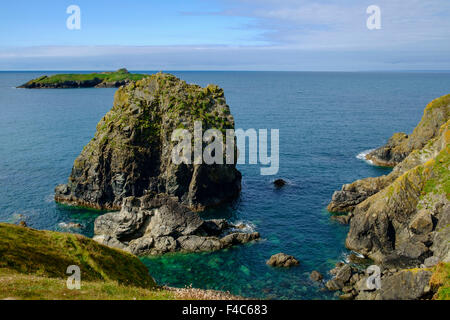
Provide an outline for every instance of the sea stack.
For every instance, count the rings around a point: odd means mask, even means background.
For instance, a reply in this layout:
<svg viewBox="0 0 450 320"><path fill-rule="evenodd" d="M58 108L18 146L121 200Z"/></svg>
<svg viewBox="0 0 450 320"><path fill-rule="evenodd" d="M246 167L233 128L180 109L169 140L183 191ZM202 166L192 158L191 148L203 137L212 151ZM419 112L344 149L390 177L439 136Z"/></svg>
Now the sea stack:
<svg viewBox="0 0 450 320"><path fill-rule="evenodd" d="M237 197L241 188L241 175L234 164L173 164L171 155L175 142L170 141L174 129L183 128L193 132L194 122L201 121L203 131L212 128L221 130L234 129L234 120L225 99L223 90L215 85L209 85L204 88L197 85L189 84L169 74L158 73L119 88L115 95L113 107L99 122L94 138L88 143L75 161L67 184L57 186L55 190L55 198L57 202L99 209L119 210L124 199L131 196L136 197L147 195L163 195L176 198L178 202L193 211L197 211L229 201Z"/></svg>

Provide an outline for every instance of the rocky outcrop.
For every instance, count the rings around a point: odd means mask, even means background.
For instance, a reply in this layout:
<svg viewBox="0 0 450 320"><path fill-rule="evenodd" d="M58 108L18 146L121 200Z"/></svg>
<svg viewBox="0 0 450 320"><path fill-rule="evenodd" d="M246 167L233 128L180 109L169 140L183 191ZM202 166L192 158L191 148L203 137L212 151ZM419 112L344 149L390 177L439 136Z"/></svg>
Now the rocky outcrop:
<svg viewBox="0 0 450 320"><path fill-rule="evenodd" d="M150 194L162 194L177 198L179 202L196 211L234 199L239 195L241 184L241 175L234 165L220 164L176 164L172 162L172 152L175 142L170 141L173 131L178 128L183 128L193 132L194 122L201 121L203 131L212 128L222 130L234 128L234 120L226 103L223 90L211 84L205 88L195 85L191 85L171 75L158 73L118 89L115 95L114 106L99 123L94 137L76 159L67 184L57 186L55 192L55 201L63 203L101 209L120 210L123 199L130 196L139 197Z"/></svg>
<svg viewBox="0 0 450 320"><path fill-rule="evenodd" d="M370 259L384 271L381 280L382 286L380 290L364 289L363 285L365 280L360 283L347 281L337 276L327 283L327 288L344 292L344 299L415 299L430 298L433 294L429 284L432 268L440 262L450 263L449 241L450 237L450 185L450 145L449 94L432 102L427 107L423 118L411 137L402 137L402 148L408 146L402 161L398 163L390 174L382 177L362 179L345 186L334 194L328 209L351 212L348 216L350 227L346 240L346 247ZM436 131L435 125L444 122ZM361 278L365 275L357 272ZM345 288L351 285L352 289Z"/></svg>
<svg viewBox="0 0 450 320"><path fill-rule="evenodd" d="M283 267L288 268L290 267L299 265L299 261L294 257L290 255L288 255L284 253L277 253L279 254L272 255L268 261L266 263L267 265L275 267Z"/></svg>
<svg viewBox="0 0 450 320"><path fill-rule="evenodd" d="M395 166L404 160L412 151L421 149L432 139L438 135L440 127L449 119L450 113L450 94L444 96L434 100L428 104L424 111L424 114L420 122L414 130L412 134L408 136L406 133L397 133L392 136L386 145L371 152L366 156L367 159L372 161L375 165L386 166Z"/></svg>
<svg viewBox="0 0 450 320"><path fill-rule="evenodd" d="M436 157L406 172L387 187L358 205L353 212L353 216L350 222L350 229L346 241L346 246L350 249L365 255L381 264L406 267L420 266L427 257L434 255L444 258L448 256L448 241L438 241L448 235L445 227L450 219L450 208L448 184L450 159L449 155L450 147L450 122L442 127L441 138L433 142L441 145L442 149Z"/></svg>
<svg viewBox="0 0 450 320"><path fill-rule="evenodd" d="M171 198L164 195L158 196L129 197L124 200L121 212L108 213L97 218L94 225L95 240L105 245L125 250L136 255L153 255L171 252L190 252L215 251L235 245L249 242L259 238L259 233L255 232L246 233L242 231L242 227L231 224L224 220L202 220L198 214L190 211L178 202L176 197Z"/></svg>
<svg viewBox="0 0 450 320"><path fill-rule="evenodd" d="M352 183L343 185L341 190L334 192L332 199L327 208L328 211L337 213L350 212L354 210L356 206L371 196L377 193L392 183L405 172L436 157L442 148L442 133L439 131L442 126L450 118L450 95L446 95L431 102L426 108L421 121L414 131L407 143L405 141L405 146L412 146L407 153L402 153L406 156L399 161L390 174L377 177L371 177L359 180Z"/></svg>
<svg viewBox="0 0 450 320"><path fill-rule="evenodd" d="M384 269L379 275L379 287L371 285L374 281L368 277L373 276L366 271L348 264L343 264L330 271L335 276L325 284L326 288L331 291L340 291L339 297L343 300L409 300L428 299L433 297L436 288L432 288L430 282L433 272L431 269L405 269L401 270L395 269Z"/></svg>

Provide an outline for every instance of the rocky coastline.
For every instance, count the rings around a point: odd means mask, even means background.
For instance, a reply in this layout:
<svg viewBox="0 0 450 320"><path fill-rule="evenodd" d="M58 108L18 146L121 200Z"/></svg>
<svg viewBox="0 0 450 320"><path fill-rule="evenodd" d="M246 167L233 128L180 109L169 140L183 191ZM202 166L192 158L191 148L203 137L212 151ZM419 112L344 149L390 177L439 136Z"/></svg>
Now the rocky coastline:
<svg viewBox="0 0 450 320"><path fill-rule="evenodd" d="M358 264L349 264L339 265L331 273L335 276L326 285L328 289L343 292L341 299L424 299L436 297L439 286L432 283L433 275L437 269L446 270L450 262L450 200L449 182L450 178L450 95L446 95L432 101L425 109L422 119L411 135L395 134L386 145L368 154L367 158L377 165L396 165L389 175L373 178L366 178L343 186L341 190L334 193L328 208L330 212L347 212L347 214L335 216L334 219L351 226L346 240L346 247L372 260L373 264L379 266L381 286L379 290L366 287L369 274L357 268Z"/></svg>

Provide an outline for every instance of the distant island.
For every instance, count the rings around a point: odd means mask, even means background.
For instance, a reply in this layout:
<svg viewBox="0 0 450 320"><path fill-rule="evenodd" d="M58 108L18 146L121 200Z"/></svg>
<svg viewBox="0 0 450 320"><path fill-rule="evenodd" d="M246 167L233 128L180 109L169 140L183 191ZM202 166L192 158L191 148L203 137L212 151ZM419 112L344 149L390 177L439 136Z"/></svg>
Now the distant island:
<svg viewBox="0 0 450 320"><path fill-rule="evenodd" d="M84 74L58 74L51 76L47 76L45 75L35 79L31 80L17 88L37 89L82 88L116 88L134 81L140 80L148 76L147 74L132 74L127 69L123 68L113 72L107 72Z"/></svg>

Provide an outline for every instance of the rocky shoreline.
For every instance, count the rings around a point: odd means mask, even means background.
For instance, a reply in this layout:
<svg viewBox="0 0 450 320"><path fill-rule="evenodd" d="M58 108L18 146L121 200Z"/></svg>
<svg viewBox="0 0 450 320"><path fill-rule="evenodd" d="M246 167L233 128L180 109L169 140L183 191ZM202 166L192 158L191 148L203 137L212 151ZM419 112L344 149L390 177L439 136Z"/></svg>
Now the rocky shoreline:
<svg viewBox="0 0 450 320"><path fill-rule="evenodd" d="M95 221L94 229L95 235L93 239L102 244L124 250L136 255L156 255L171 252L192 252L215 251L239 244L243 244L261 238L258 232L242 232L245 226L229 224L225 219L204 220L196 213L190 211L178 203L177 198L171 198L164 196L145 196L140 198L130 197L125 199L121 211L108 213L99 217Z"/></svg>
<svg viewBox="0 0 450 320"><path fill-rule="evenodd" d="M366 178L343 186L341 190L334 193L328 208L329 212L349 212L345 215L339 215L332 217L340 222L350 224L350 228L346 241L346 247L370 259L381 268L381 289L377 290L364 287L367 282L368 274L349 265L339 265L332 274L336 276L326 284L330 290L342 290L344 299L418 299L431 298L437 289L428 284L437 265L450 263L450 228L450 192L448 183L450 179L450 95L446 95L431 102L425 109L422 119L411 135L395 134L386 145L370 153L367 157L376 164L395 165L393 171L388 175L375 178Z"/></svg>

